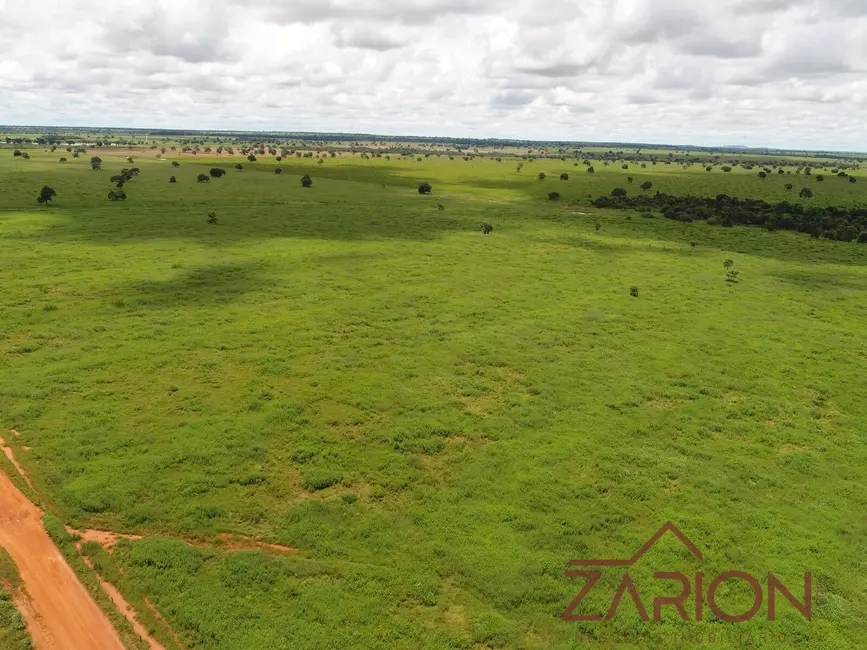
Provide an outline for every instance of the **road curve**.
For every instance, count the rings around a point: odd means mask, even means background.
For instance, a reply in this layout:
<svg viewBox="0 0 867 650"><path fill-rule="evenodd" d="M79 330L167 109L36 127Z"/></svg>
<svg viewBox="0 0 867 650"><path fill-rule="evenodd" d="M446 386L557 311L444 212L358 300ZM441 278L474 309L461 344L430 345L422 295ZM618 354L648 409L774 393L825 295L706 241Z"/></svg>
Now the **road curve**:
<svg viewBox="0 0 867 650"><path fill-rule="evenodd" d="M27 595L24 613L36 650L125 650L116 630L68 565L42 526L42 512L12 483L4 472L0 469L0 545L8 552L18 569Z"/></svg>

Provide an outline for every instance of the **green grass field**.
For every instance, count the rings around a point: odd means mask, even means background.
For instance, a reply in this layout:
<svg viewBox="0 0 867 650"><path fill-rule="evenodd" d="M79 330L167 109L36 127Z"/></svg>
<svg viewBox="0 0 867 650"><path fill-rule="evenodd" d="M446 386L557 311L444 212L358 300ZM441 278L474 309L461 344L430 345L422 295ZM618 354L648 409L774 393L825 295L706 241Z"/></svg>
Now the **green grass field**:
<svg viewBox="0 0 867 650"><path fill-rule="evenodd" d="M0 177L0 426L21 432L11 442L50 512L69 525L145 535L97 558L133 602L152 601L187 648L243 650L349 648L577 649L577 633L746 631L793 633L803 647L841 650L861 643L867 612L863 585L866 384L867 247L751 228L724 228L587 208L592 197L649 180L659 192L796 200L799 187L812 186L815 204L867 204L867 179L816 179L664 165L597 167L592 176L570 162L536 161L515 172L515 161L426 159L292 159L276 162L184 156L178 169L144 154L122 204L108 202L109 178L130 163L103 154L103 171L90 171L88 157L59 164L57 154L34 153L26 162L1 150ZM651 571L776 573L796 593L803 572L813 572L813 621L809 624L786 603L774 624L760 617L739 626L679 621L670 608L663 624L643 623L628 598L610 623L573 623L559 618L584 583L562 575L572 558L627 557L669 519L705 552L701 565L668 537L632 573L642 597L654 590ZM222 532L298 548L292 555L187 544L213 541ZM732 611L746 609L742 590L724 593ZM228 175L201 185L194 179L217 165ZM52 205L35 204L43 184L58 191ZM726 283L723 262L732 258L740 282ZM588 611L605 610L611 598L596 595ZM169 632L156 626L161 642L176 648ZM434 186L430 197L415 190L425 180ZM313 176L313 188L299 186L302 173ZM620 574L604 578L611 593ZM748 647L781 647L763 640Z"/></svg>

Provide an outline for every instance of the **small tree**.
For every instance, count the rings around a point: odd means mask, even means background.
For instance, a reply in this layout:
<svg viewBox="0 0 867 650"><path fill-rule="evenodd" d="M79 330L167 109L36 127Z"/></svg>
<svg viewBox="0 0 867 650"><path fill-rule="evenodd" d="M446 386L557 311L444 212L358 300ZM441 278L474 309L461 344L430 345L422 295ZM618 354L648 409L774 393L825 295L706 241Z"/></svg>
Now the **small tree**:
<svg viewBox="0 0 867 650"><path fill-rule="evenodd" d="M628 176L627 179L628 183L632 183L634 182L634 178L632 176Z"/></svg>
<svg viewBox="0 0 867 650"><path fill-rule="evenodd" d="M256 156L251 153L251 154L247 156L248 161L252 163L257 161L255 160L257 160Z"/></svg>
<svg viewBox="0 0 867 650"><path fill-rule="evenodd" d="M172 166L176 168L180 166L180 164L178 161L174 161L170 164L172 164Z"/></svg>
<svg viewBox="0 0 867 650"><path fill-rule="evenodd" d="M538 175L538 179L543 182L546 178L546 174L544 172L540 172Z"/></svg>
<svg viewBox="0 0 867 650"><path fill-rule="evenodd" d="M218 223L217 215L216 212L210 212L208 213L207 222L208 224L215 225Z"/></svg>
<svg viewBox="0 0 867 650"><path fill-rule="evenodd" d="M560 176L560 180L564 181L568 181L569 180L569 176L568 173L561 173Z"/></svg>
<svg viewBox="0 0 867 650"><path fill-rule="evenodd" d="M591 174L595 173L595 170L593 166L588 166L587 171L587 173Z"/></svg>
<svg viewBox="0 0 867 650"><path fill-rule="evenodd" d="M176 183L177 181L175 176L171 176L169 180L169 183Z"/></svg>
<svg viewBox="0 0 867 650"><path fill-rule="evenodd" d="M735 262L731 259L726 259L723 263L724 268L728 270L732 268Z"/></svg>
<svg viewBox="0 0 867 650"><path fill-rule="evenodd" d="M90 164L93 170L100 170L101 168L102 160L101 158L97 156L93 156L90 160Z"/></svg>
<svg viewBox="0 0 867 650"><path fill-rule="evenodd" d="M237 170L242 170L243 168L242 164L239 163L234 166L234 168Z"/></svg>
<svg viewBox="0 0 867 650"><path fill-rule="evenodd" d="M548 193L548 199L552 201L557 200L559 200L561 197L560 193L555 191L553 191Z"/></svg>
<svg viewBox="0 0 867 650"><path fill-rule="evenodd" d="M115 183L116 188L121 189L125 183L128 179L126 175L115 175L110 178L110 182Z"/></svg>
<svg viewBox="0 0 867 650"><path fill-rule="evenodd" d="M114 201L122 201L126 200L127 196L125 192L121 190L113 190L108 193L109 200Z"/></svg>
<svg viewBox="0 0 867 650"><path fill-rule="evenodd" d="M204 174L199 174L197 177L197 182L201 183L205 183L209 182L210 178L208 175Z"/></svg>
<svg viewBox="0 0 867 650"><path fill-rule="evenodd" d="M22 156L22 152L19 150L17 149L13 151L13 157L20 157Z"/></svg>
<svg viewBox="0 0 867 650"><path fill-rule="evenodd" d="M737 280L739 274L738 270L730 269L726 273L726 281L733 283L737 282Z"/></svg>
<svg viewBox="0 0 867 650"><path fill-rule="evenodd" d="M857 181L857 179L853 176L849 176L849 183L856 183Z"/></svg>
<svg viewBox="0 0 867 650"><path fill-rule="evenodd" d="M787 183L785 186L786 191L787 190L791 190L793 189L793 185L791 183Z"/></svg>
<svg viewBox="0 0 867 650"><path fill-rule="evenodd" d="M595 224L595 231L598 233L600 230L602 226L601 223L597 222Z"/></svg>
<svg viewBox="0 0 867 650"><path fill-rule="evenodd" d="M805 187L800 191L799 196L802 198L812 198L814 194L813 195L813 191L809 188Z"/></svg>
<svg viewBox="0 0 867 650"><path fill-rule="evenodd" d="M488 223L489 222L484 222L482 225L483 234L488 235L491 231L492 233L493 228L492 224Z"/></svg>
<svg viewBox="0 0 867 650"><path fill-rule="evenodd" d="M629 291L630 295L631 296L636 298L639 297L639 288L636 286L632 286Z"/></svg>
<svg viewBox="0 0 867 650"><path fill-rule="evenodd" d="M426 182L421 184L420 184L418 188L418 193L421 194L430 194L432 190L432 186L428 183Z"/></svg>
<svg viewBox="0 0 867 650"><path fill-rule="evenodd" d="M823 175L820 174L815 177L817 182L823 182L824 180L824 175Z"/></svg>
<svg viewBox="0 0 867 650"><path fill-rule="evenodd" d="M764 171L760 171L758 174L759 177L763 179L767 178L767 173Z"/></svg>
<svg viewBox="0 0 867 650"><path fill-rule="evenodd" d="M211 177L217 178L222 177L226 173L225 169L219 168L212 168L209 173Z"/></svg>
<svg viewBox="0 0 867 650"><path fill-rule="evenodd" d="M37 202L41 204L46 202L50 203L57 195L56 191L52 188L48 186L43 186L40 193L37 197Z"/></svg>
<svg viewBox="0 0 867 650"><path fill-rule="evenodd" d="M277 175L282 174L283 171L282 168L277 167L276 169L275 167L274 173Z"/></svg>
<svg viewBox="0 0 867 650"><path fill-rule="evenodd" d="M645 181L639 188L643 191L647 191L651 189L653 185L653 183L649 181Z"/></svg>
<svg viewBox="0 0 867 650"><path fill-rule="evenodd" d="M59 162L67 162L67 158L65 157L61 157L59 160Z"/></svg>
<svg viewBox="0 0 867 650"><path fill-rule="evenodd" d="M626 189L624 188L616 188L611 191L611 196L616 197L625 197L628 193Z"/></svg>
<svg viewBox="0 0 867 650"><path fill-rule="evenodd" d="M722 166L721 168L723 172L724 172L728 173L732 171L732 167L728 166Z"/></svg>
<svg viewBox="0 0 867 650"><path fill-rule="evenodd" d="M305 174L301 179L301 183L302 187L307 188L311 187L313 183L312 178L311 180L310 176Z"/></svg>

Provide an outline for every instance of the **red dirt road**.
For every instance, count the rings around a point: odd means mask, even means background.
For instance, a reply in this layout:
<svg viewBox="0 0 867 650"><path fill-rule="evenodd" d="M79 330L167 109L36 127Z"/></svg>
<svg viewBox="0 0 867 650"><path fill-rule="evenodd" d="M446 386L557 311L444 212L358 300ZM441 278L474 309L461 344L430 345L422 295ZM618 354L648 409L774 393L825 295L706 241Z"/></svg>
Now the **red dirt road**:
<svg viewBox="0 0 867 650"><path fill-rule="evenodd" d="M28 597L24 610L29 630L37 650L125 650L121 640L107 617L79 581L43 528L41 511L20 492L4 473L0 470L0 545L7 551L18 568Z"/></svg>

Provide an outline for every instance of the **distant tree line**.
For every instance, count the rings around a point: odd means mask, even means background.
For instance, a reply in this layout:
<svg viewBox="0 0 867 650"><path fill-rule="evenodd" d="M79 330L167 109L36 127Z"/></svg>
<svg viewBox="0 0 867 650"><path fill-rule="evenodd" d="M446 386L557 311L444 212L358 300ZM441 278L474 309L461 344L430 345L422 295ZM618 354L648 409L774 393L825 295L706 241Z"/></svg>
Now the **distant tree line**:
<svg viewBox="0 0 867 650"><path fill-rule="evenodd" d="M847 242L855 240L867 244L867 208L858 207L805 205L786 201L772 203L757 199L742 199L722 194L712 197L676 196L658 192L654 195L641 195L629 196L619 187L621 191L611 196L602 196L593 201L593 205L600 208L630 208L640 211L657 211L667 218L685 222L705 220L710 224L717 224L727 227L737 224L763 226L769 230L792 230L818 237Z"/></svg>

